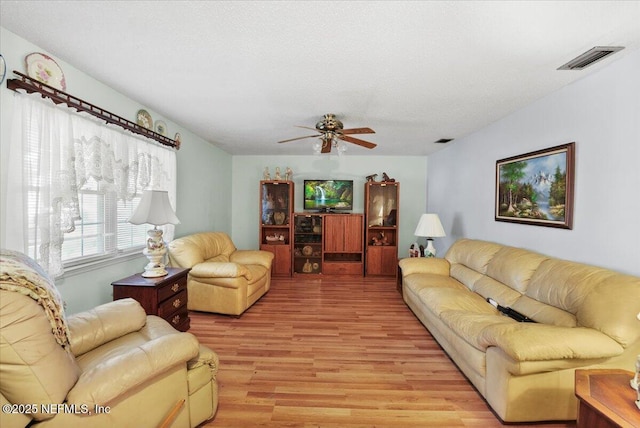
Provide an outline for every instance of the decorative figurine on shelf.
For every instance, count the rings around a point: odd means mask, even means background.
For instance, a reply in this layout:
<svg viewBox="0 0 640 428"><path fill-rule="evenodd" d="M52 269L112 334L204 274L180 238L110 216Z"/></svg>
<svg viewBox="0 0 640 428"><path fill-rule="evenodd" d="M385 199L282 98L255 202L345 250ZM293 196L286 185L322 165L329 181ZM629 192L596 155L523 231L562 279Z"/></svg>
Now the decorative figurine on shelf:
<svg viewBox="0 0 640 428"><path fill-rule="evenodd" d="M388 241L384 233L385 232L380 232L379 243L378 245L389 245Z"/></svg>
<svg viewBox="0 0 640 428"><path fill-rule="evenodd" d="M305 273L309 273L313 272L313 266L307 258L305 263L304 263L302 271Z"/></svg>
<svg viewBox="0 0 640 428"><path fill-rule="evenodd" d="M280 181L282 179L279 166L278 168L277 166L275 169L275 178L273 178L277 181Z"/></svg>
<svg viewBox="0 0 640 428"><path fill-rule="evenodd" d="M420 255L418 248L418 244L417 243L413 243L410 247L409 252L409 256L412 258L419 257Z"/></svg>
<svg viewBox="0 0 640 428"><path fill-rule="evenodd" d="M394 182L397 181L393 178L390 178L385 171L384 173L383 171L383 182Z"/></svg>
<svg viewBox="0 0 640 428"><path fill-rule="evenodd" d="M268 167L265 167L264 170L263 175L263 179L269 181L267 180L271 180L270 172Z"/></svg>
<svg viewBox="0 0 640 428"><path fill-rule="evenodd" d="M285 174L285 179L286 181L290 181L292 178L293 172L291 168L290 167L286 167Z"/></svg>
<svg viewBox="0 0 640 428"><path fill-rule="evenodd" d="M366 181L369 182L375 182L375 178L376 178L378 174L374 174L366 176Z"/></svg>

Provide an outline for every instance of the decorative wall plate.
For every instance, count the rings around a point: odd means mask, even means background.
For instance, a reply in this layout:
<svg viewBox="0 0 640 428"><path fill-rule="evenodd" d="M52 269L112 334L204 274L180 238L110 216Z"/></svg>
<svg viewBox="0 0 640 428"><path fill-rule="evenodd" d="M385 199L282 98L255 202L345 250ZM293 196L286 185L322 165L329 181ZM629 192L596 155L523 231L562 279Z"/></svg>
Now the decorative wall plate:
<svg viewBox="0 0 640 428"><path fill-rule="evenodd" d="M41 53L31 53L25 57L26 67L28 76L54 88L65 91L66 89L66 83L64 73L57 63L52 58L45 54Z"/></svg>
<svg viewBox="0 0 640 428"><path fill-rule="evenodd" d="M302 254L305 256L311 256L313 253L313 248L310 246L304 246L302 249Z"/></svg>
<svg viewBox="0 0 640 428"><path fill-rule="evenodd" d="M153 130L153 121L151 116L146 110L142 109L137 112L136 117L136 123L141 126L147 129Z"/></svg>
<svg viewBox="0 0 640 428"><path fill-rule="evenodd" d="M3 82L6 74L6 64L3 56L0 53L0 84Z"/></svg>
<svg viewBox="0 0 640 428"><path fill-rule="evenodd" d="M161 120L157 120L155 123L155 132L161 135L166 136L167 134L167 127L165 122Z"/></svg>

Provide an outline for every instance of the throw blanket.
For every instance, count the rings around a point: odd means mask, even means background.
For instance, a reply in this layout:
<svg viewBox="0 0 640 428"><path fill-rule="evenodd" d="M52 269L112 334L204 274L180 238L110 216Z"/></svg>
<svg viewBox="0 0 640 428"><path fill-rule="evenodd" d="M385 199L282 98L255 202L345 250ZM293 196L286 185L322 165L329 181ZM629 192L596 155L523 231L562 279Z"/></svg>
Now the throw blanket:
<svg viewBox="0 0 640 428"><path fill-rule="evenodd" d="M53 282L45 272L34 260L19 252L3 249L0 252L0 289L21 293L34 299L44 310L50 322L52 330L57 342L64 348L69 350L69 332L64 313L63 301Z"/></svg>

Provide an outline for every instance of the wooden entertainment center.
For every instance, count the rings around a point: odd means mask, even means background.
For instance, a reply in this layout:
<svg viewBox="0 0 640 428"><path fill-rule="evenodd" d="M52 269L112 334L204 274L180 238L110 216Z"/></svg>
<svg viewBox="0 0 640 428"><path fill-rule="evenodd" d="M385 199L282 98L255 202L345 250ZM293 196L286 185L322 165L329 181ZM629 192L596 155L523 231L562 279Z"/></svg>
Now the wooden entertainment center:
<svg viewBox="0 0 640 428"><path fill-rule="evenodd" d="M276 276L309 275L364 275L395 276L397 271L398 238L399 234L398 216L399 182L365 182L365 213L346 213L294 212L294 183L290 181L260 181L260 249L275 253L272 274Z"/></svg>

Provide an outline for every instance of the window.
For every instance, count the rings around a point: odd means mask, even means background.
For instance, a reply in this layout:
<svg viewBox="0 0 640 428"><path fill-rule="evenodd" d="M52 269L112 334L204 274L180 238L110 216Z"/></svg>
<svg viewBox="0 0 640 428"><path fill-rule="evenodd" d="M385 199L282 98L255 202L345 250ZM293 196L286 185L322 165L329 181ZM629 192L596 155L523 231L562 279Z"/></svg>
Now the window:
<svg viewBox="0 0 640 428"><path fill-rule="evenodd" d="M7 183L7 224L11 225L6 236L7 248L24 252L34 259L53 277L62 276L65 267L76 266L139 251L144 247L149 226L128 224L128 220L140 201L144 189L168 191L170 202L175 206L176 181L176 155L174 150L147 139L61 105L57 106L36 94L17 94L14 98L14 114L12 128L12 142ZM173 225L163 226L165 241L173 239Z"/></svg>
<svg viewBox="0 0 640 428"><path fill-rule="evenodd" d="M78 192L80 214L81 218L75 222L75 229L66 235L62 245L62 261L65 266L73 266L98 259L135 251L140 251L145 244L148 225L134 225L127 222L140 201L142 194L137 194L129 201L118 200L114 190L100 190L101 186L94 179L90 179Z"/></svg>

